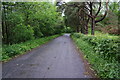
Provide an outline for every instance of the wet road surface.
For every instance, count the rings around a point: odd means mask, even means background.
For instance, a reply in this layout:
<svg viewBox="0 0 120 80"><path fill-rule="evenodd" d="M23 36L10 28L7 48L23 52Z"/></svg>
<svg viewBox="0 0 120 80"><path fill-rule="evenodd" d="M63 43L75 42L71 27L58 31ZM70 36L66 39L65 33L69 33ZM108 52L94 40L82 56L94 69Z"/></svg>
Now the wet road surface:
<svg viewBox="0 0 120 80"><path fill-rule="evenodd" d="M69 38L69 34L67 34L62 36L61 36L53 40L46 44L41 46L41 47L34 50L29 53L14 59L8 62L3 64L2 68L3 72L2 74L3 78L90 78L90 75L85 75L84 73L86 72L84 64L81 59L78 52L75 47L70 37Z"/></svg>

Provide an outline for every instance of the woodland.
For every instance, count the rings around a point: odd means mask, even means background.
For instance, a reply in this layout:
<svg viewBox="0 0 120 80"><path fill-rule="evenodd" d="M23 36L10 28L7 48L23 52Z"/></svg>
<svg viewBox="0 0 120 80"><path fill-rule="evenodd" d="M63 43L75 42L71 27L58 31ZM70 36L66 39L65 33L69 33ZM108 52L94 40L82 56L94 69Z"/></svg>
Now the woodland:
<svg viewBox="0 0 120 80"><path fill-rule="evenodd" d="M77 47L81 49L85 56L84 56L89 62L92 66L92 69L95 70L97 76L101 78L120 78L120 71L119 67L120 57L120 51L119 47L120 43L119 39L120 29L120 3L118 2L111 2L107 1L105 2L101 2L101 0L98 1L100 2L93 2L89 1L85 2L71 2L55 1L54 3L48 2L2 2L2 9L1 7L2 15L2 56L1 61L6 61L20 54L24 54L25 52L37 47L53 39L66 33L70 33L73 40L76 43Z"/></svg>

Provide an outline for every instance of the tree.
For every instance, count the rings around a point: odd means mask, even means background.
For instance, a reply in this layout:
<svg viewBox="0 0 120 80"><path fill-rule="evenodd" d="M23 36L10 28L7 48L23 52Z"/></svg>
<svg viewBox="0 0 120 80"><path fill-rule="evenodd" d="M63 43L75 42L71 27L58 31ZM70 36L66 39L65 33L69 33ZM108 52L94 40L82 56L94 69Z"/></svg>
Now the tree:
<svg viewBox="0 0 120 80"><path fill-rule="evenodd" d="M79 32L80 31L79 26L80 28L79 24L80 26L79 21L78 8L74 6L70 7L71 6L66 6L65 9L65 13L64 11L65 16L65 20L66 26L69 26L76 30L76 32ZM75 3L68 3L68 5L77 4Z"/></svg>
<svg viewBox="0 0 120 80"><path fill-rule="evenodd" d="M87 27L85 29L84 25L88 23L85 23L89 21L86 21L86 17L88 16L84 15L81 15L82 11L80 14L81 9L85 8L84 7L82 4L84 3L79 2L81 3L75 2L70 2L66 3L64 2L60 2L56 4L61 4L59 5L58 6L58 11L60 11L60 12L65 14L65 22L66 26L69 26L76 30L76 32L80 32L81 30L81 33L85 33L83 34L87 33L88 30L86 29ZM82 21L83 20L85 21Z"/></svg>
<svg viewBox="0 0 120 80"><path fill-rule="evenodd" d="M88 34L88 24L91 23L91 34L94 35L94 30L96 23L97 23L105 19L106 16L108 11L108 2L105 3L105 7L103 2L102 4L101 1L101 0L98 1L100 2L92 2L90 1L78 3L79 2L75 3L71 3L73 4L63 2L59 2L63 5L58 5L63 9L59 9L63 11L64 9L66 13L68 11L69 12L68 16L71 16L70 14L73 13L74 13L74 16L73 14L71 18L70 18L66 18L68 19L67 21L70 21L68 20L71 19L71 21L73 17L77 15L76 14L79 16L79 20L78 24L82 26L77 28L81 28L81 33ZM71 8L71 7L75 8L73 10L67 9L65 7ZM99 14L102 15L104 16L100 17L99 17ZM77 7L77 11L75 12L72 11L76 10ZM103 14L104 10L105 11L104 15ZM66 17L67 15L67 14L65 15ZM77 30L76 30L76 31L80 32ZM103 6L103 11L102 9ZM76 23L72 23L74 24ZM75 26L77 25L73 25Z"/></svg>
<svg viewBox="0 0 120 80"><path fill-rule="evenodd" d="M58 33L62 32L60 30L60 28L58 31L59 25L61 25L64 23L60 23L62 19L60 20L58 19L62 18L57 11L56 6L54 4L46 2L2 2L2 28L3 42L7 44L11 44L15 43L22 42L33 39L34 37L36 38L45 37L43 36L48 36Z"/></svg>
<svg viewBox="0 0 120 80"><path fill-rule="evenodd" d="M96 17L97 19L99 12L100 14L101 8L102 10L101 5L102 5L101 0L99 1L101 2L89 2L91 1L87 2L86 3L86 7L84 8L86 8L88 12L87 12L83 10L86 14L87 15L91 18L91 34L94 35L94 32L95 24L101 21L106 17L108 10L108 2L106 2L106 8L105 6L106 10L103 16L104 17L99 18L101 19L96 20ZM99 3L99 7L97 7L98 5ZM96 5L97 5L97 6L96 7ZM96 9L98 10L95 10ZM95 13L95 11L96 11L96 12Z"/></svg>

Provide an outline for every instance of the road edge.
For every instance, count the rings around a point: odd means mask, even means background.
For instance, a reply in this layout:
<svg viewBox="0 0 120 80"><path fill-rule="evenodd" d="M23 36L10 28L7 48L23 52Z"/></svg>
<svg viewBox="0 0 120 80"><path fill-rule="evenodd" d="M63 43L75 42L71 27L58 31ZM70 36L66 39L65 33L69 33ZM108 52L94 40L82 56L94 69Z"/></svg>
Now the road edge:
<svg viewBox="0 0 120 80"><path fill-rule="evenodd" d="M88 75L89 75L93 77L94 78L98 78L98 76L94 74L96 74L96 70L95 72L92 68L92 66L86 58L84 58L84 54L77 46L73 39L70 37L72 42L75 47L75 48L78 52L80 57L83 62L85 67L85 71L87 71L87 72L83 74ZM91 69L92 69L92 70L91 71Z"/></svg>
<svg viewBox="0 0 120 80"><path fill-rule="evenodd" d="M22 54L19 54L13 57L8 60L4 61L0 61L0 63L2 63L3 64L15 59L22 56L26 55L35 50L47 44L53 40L61 36L63 36L64 35L60 35L60 36L58 36L48 41L47 42L40 45L32 49L27 51Z"/></svg>

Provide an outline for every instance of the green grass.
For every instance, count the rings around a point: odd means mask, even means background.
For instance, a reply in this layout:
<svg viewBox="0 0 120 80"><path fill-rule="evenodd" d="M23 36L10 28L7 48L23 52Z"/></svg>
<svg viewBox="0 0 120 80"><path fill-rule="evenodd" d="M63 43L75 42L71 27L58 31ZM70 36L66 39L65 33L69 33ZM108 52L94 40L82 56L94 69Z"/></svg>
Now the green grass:
<svg viewBox="0 0 120 80"><path fill-rule="evenodd" d="M38 39L32 40L17 44L9 45L3 45L2 50L2 61L6 61L16 56L21 54L25 54L25 52L37 47L51 40L52 39L53 39L61 35L54 35L52 36L46 37Z"/></svg>
<svg viewBox="0 0 120 80"><path fill-rule="evenodd" d="M120 73L119 66L118 67L119 63L118 64L119 60L117 58L118 54L120 57L118 50L118 46L117 44L119 43L116 43L118 39L118 36L112 36L108 34L104 34L97 32L99 33L94 36L90 35L85 35L78 33L76 33L72 35L71 36L75 42L79 49L80 48L81 50L84 54L84 56L89 62L92 66L92 68L96 71L98 76L101 78L120 78L120 77L118 73ZM107 35L109 36L106 36Z"/></svg>
<svg viewBox="0 0 120 80"><path fill-rule="evenodd" d="M112 35L111 35L107 33L102 33L98 31L95 31L95 35L93 36L98 37L100 37L112 39L118 39L119 37L120 36ZM90 34L89 33L89 35L90 35Z"/></svg>
<svg viewBox="0 0 120 80"><path fill-rule="evenodd" d="M120 37L116 35L112 35L107 33L103 33L99 31L95 31L95 35L93 36L99 37L97 36L102 37L104 37L112 39L114 38L114 39L118 38L117 39ZM89 30L88 34L89 32L88 36L91 36L91 32L89 28Z"/></svg>

